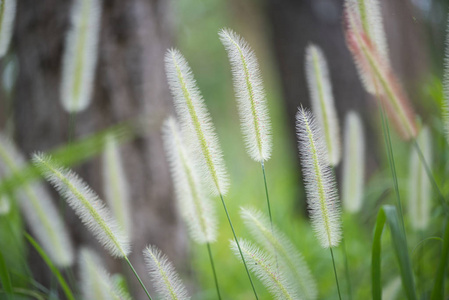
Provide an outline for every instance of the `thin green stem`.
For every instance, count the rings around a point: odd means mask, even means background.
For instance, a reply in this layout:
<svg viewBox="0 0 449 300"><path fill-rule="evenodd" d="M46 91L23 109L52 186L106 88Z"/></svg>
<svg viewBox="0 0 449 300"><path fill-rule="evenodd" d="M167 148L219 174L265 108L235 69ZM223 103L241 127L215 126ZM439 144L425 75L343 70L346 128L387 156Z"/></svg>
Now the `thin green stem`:
<svg viewBox="0 0 449 300"><path fill-rule="evenodd" d="M255 297L257 300L259 299L256 292L255 288L245 260L239 243L233 226L226 206L223 196L220 192L220 196L225 212L230 226L236 243L243 262L245 269L252 287Z"/></svg>
<svg viewBox="0 0 449 300"><path fill-rule="evenodd" d="M269 215L271 227L271 228L273 232L273 227L272 216L270 203L268 190L267 185L266 175L265 173L264 162L262 161L261 163L264 180L265 190L267 203Z"/></svg>
<svg viewBox="0 0 449 300"><path fill-rule="evenodd" d="M435 191L437 191L439 200L446 214L449 214L449 212L446 200L441 191L438 185L434 176L433 175L429 165L426 161L418 143L416 138L413 139L413 144L416 149L417 152L422 164L423 164L427 175L432 184Z"/></svg>
<svg viewBox="0 0 449 300"><path fill-rule="evenodd" d="M221 295L220 293L218 281L216 273L215 268L214 262L209 242L207 242L207 247L209 256L212 269L214 277L215 284L218 297L218 299L222 300L221 299Z"/></svg>
<svg viewBox="0 0 449 300"><path fill-rule="evenodd" d="M345 273L347 284L347 288L348 298L351 299L352 299L352 292L351 285L349 268L347 254L345 243L345 237L343 237L342 242L342 250L344 258L345 268Z"/></svg>
<svg viewBox="0 0 449 300"><path fill-rule="evenodd" d="M336 269L334 256L333 253L332 247L329 247L332 259L334 272L335 277L336 281L337 288L338 292L338 295L340 300L342 299L340 291L339 283Z"/></svg>
<svg viewBox="0 0 449 300"><path fill-rule="evenodd" d="M129 260L127 256L123 257L133 272L135 276L138 280L141 286L145 292L148 298L148 299L152 300L152 299L148 291L133 266Z"/></svg>

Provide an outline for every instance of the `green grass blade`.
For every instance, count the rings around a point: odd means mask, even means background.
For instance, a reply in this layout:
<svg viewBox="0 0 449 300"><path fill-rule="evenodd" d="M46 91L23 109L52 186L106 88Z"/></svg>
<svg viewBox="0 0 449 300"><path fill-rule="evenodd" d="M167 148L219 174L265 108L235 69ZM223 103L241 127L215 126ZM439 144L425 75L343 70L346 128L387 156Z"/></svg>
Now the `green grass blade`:
<svg viewBox="0 0 449 300"><path fill-rule="evenodd" d="M2 253L0 250L0 281L4 290L5 291L7 295L9 295L13 293L13 290L11 281L8 269L7 270L6 264Z"/></svg>
<svg viewBox="0 0 449 300"><path fill-rule="evenodd" d="M372 251L372 267L371 271L372 277L372 295L375 300L382 298L381 271L381 241L382 233L386 223L387 223L391 233L391 238L395 252L396 257L399 265L402 282L407 298L411 300L415 300L417 299L412 269L405 236L401 227L400 220L396 208L390 205L384 205L379 211L376 223Z"/></svg>
<svg viewBox="0 0 449 300"><path fill-rule="evenodd" d="M67 283L59 271L53 264L47 255L40 246L29 234L25 233L25 236L30 243L36 250L48 266L52 272L56 277L62 288L68 300L75 300L75 299Z"/></svg>
<svg viewBox="0 0 449 300"><path fill-rule="evenodd" d="M437 275L436 279L435 280L434 287L431 296L431 300L445 299L444 298L444 283L446 267L448 261L449 251L449 221L446 220L446 227L444 237L444 241L442 254L440 263L438 268Z"/></svg>

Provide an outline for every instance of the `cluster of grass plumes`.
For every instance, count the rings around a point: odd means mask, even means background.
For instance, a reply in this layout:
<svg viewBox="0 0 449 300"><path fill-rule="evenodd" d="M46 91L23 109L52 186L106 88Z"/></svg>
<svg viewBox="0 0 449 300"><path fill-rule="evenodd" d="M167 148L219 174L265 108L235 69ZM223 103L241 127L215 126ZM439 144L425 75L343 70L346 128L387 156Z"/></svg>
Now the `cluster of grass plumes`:
<svg viewBox="0 0 449 300"><path fill-rule="evenodd" d="M176 49L167 50L165 58L167 80L177 115L167 117L161 128L161 134L175 192L177 212L186 226L188 235L196 245L191 253L207 251L209 255L197 254L211 266L206 271L192 264L195 274L203 272L214 281L215 286L201 282L197 288L213 298L238 298L224 281L237 280L231 263L222 257L235 257L241 273L248 278L240 284L246 286L245 299L270 294L272 299L321 299L333 293L341 299L355 298L367 267L371 263L371 291L373 299L398 297L401 288L408 299L428 298L443 299L449 249L449 229L445 195L432 172L434 123L420 125L392 67L382 20L380 2L376 0L346 0L343 29L363 86L377 100L391 176L387 187L392 186L395 206L365 203L369 188L365 187L366 175L365 119L351 109L345 116L344 135L340 136L340 122L332 89L332 79L324 52L319 46L310 44L305 50L305 72L311 106L310 110L299 104L296 120L299 156L310 224L299 226L288 217L272 213L283 199L270 202L265 165L275 152L274 133L269 113L269 102L256 53L241 36L229 29L219 31L218 36L228 56L243 139L248 157L261 164L268 214L258 201L255 208L246 208L246 200L231 192L230 178L212 117L186 58ZM78 251L74 248L63 220L40 176L59 193L60 198L72 208L81 221L111 256L125 261L149 299L189 299L199 294L183 282L184 272L177 272L173 263L153 243L135 253L143 257L152 286L148 290L130 260L132 238L146 238L133 236L132 182L128 182L117 137L110 134L102 138L101 149L103 156L101 172L105 201L79 176L51 155L40 153L34 154L29 167L25 158L9 139L0 135L0 175L15 178L20 182L0 193L0 219L11 212L17 199L32 236L24 235L50 268L68 299L131 299L128 291L111 276L95 252L83 247ZM65 46L61 86L61 104L70 115L87 108L90 101L96 62L102 1L75 0L71 13L71 23ZM396 143L411 143L408 171L407 201L401 201L402 180L398 180L390 120L403 140ZM0 58L8 48L15 1L0 1ZM31 291L16 289L9 282L10 273L3 261L4 250L0 249L0 292L12 296ZM373 226L371 256L358 239L367 239L365 230L361 238L348 234L363 226ZM382 257L390 262L392 255L381 255L386 251L394 251L399 270L385 272L392 280L381 279ZM215 200L222 204L232 237L229 242L221 230ZM431 255L440 260L432 287L425 275L428 268L424 262ZM232 223L234 211L228 210L227 201L239 201L241 223ZM423 256L424 246L430 241L440 241L444 244L441 253L433 248ZM390 231L392 247L383 247L382 236L386 228ZM78 254L79 283L72 279L72 266ZM439 220L444 220L446 229L441 238L431 237L440 227ZM446 65L445 100L449 104L448 69ZM334 276L335 285L327 282L328 272ZM431 201L438 195L439 207ZM341 161L341 178L336 174ZM446 110L443 119L449 129ZM342 256L334 253L335 249L342 249ZM259 197L258 191L248 191L255 196ZM34 174L28 178L27 170ZM413 242L416 250L410 251Z"/></svg>

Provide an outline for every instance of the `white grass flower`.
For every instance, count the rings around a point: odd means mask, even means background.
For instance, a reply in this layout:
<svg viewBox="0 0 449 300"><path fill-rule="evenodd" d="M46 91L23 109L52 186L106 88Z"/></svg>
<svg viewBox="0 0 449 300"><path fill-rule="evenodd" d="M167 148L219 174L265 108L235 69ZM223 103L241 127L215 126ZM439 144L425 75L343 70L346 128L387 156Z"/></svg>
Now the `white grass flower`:
<svg viewBox="0 0 449 300"><path fill-rule="evenodd" d="M80 273L81 289L84 300L130 300L131 298L124 292L118 289L116 285L112 281L110 275L105 269L99 257L92 251L86 248L82 248L80 251L79 261Z"/></svg>
<svg viewBox="0 0 449 300"><path fill-rule="evenodd" d="M410 153L409 186L408 191L409 207L412 227L416 230L425 230L428 226L430 220L431 200L431 183L427 175L425 167L421 160L417 149L412 148ZM432 161L432 146L431 133L428 127L423 127L417 138L417 142L427 164L431 167Z"/></svg>
<svg viewBox="0 0 449 300"><path fill-rule="evenodd" d="M335 167L340 161L341 156L340 131L337 114L335 107L331 81L327 63L324 54L320 48L312 44L307 47L306 52L305 64L306 68L306 75L308 83L313 113L316 117L322 133L324 134L328 157L328 164Z"/></svg>
<svg viewBox="0 0 449 300"><path fill-rule="evenodd" d="M0 198L0 216L6 215L9 213L11 209L11 205L9 197L6 195L1 195Z"/></svg>
<svg viewBox="0 0 449 300"><path fill-rule="evenodd" d="M317 299L318 292L316 283L305 260L285 234L278 230L275 226L271 227L269 219L260 211L253 209L248 209L242 208L241 213L242 219L256 241L264 245L264 249L277 259L285 272L292 285L296 287L297 293L303 299Z"/></svg>
<svg viewBox="0 0 449 300"><path fill-rule="evenodd" d="M9 48L10 43L14 27L14 23L16 11L16 0L0 0L0 58L4 56L7 52Z"/></svg>
<svg viewBox="0 0 449 300"><path fill-rule="evenodd" d="M73 6L71 10L71 22L69 31L66 38L63 59L63 64L61 88L61 99L63 107L67 112L72 113L79 112L87 108L91 100L93 83L94 83L98 52L98 45L100 29L101 9L101 0L74 0Z"/></svg>
<svg viewBox="0 0 449 300"><path fill-rule="evenodd" d="M449 143L449 23L448 21L446 32L446 47L444 61L444 66L443 89L444 93L443 110L443 119L445 130L447 142Z"/></svg>
<svg viewBox="0 0 449 300"><path fill-rule="evenodd" d="M353 5L347 5L345 11L346 25L345 34L348 47L352 54L360 75L361 80L366 90L371 94L376 97L385 108L396 129L404 140L408 140L417 136L417 128L412 107L406 94L388 62L378 50L375 44L363 27L357 7Z"/></svg>
<svg viewBox="0 0 449 300"><path fill-rule="evenodd" d="M275 260L270 256L251 243L245 240L239 240L240 247L246 262L250 271L255 274L258 279L260 280L273 296L276 299L287 299L291 300L300 298L296 293L295 286L290 284L281 268L277 268ZM241 258L237 245L234 241L230 241L231 248L237 258Z"/></svg>
<svg viewBox="0 0 449 300"><path fill-rule="evenodd" d="M357 113L353 111L351 111L346 114L345 127L344 146L342 196L343 208L347 211L353 213L359 212L362 206L364 185L365 161L365 140L362 121Z"/></svg>
<svg viewBox="0 0 449 300"><path fill-rule="evenodd" d="M220 39L228 54L232 69L234 88L238 105L242 131L245 138L246 147L250 157L256 161L261 162L268 160L271 156L272 144L270 132L271 126L266 101L266 96L257 59L253 51L245 40L233 31L228 29L224 29L219 32Z"/></svg>
<svg viewBox="0 0 449 300"><path fill-rule="evenodd" d="M110 210L106 207L104 203L90 187L76 174L70 170L59 166L49 157L43 154L34 154L33 159L33 164L42 172L46 179L59 193L65 199L89 230L96 236L99 241L110 253L113 257L126 257L130 251L129 241L112 215Z"/></svg>
<svg viewBox="0 0 449 300"><path fill-rule="evenodd" d="M188 295L185 287L172 264L162 252L154 246L148 246L143 252L148 271L157 293L159 293L162 298L160 299L171 300L191 299Z"/></svg>
<svg viewBox="0 0 449 300"><path fill-rule="evenodd" d="M163 126L163 137L165 150L170 166L171 173L174 184L179 211L188 226L190 235L195 242L202 244L215 241L217 230L217 224L214 207L207 195L205 194L196 170L191 158L192 154L188 152L183 140L180 129L176 121L173 117L169 117L165 122Z"/></svg>
<svg viewBox="0 0 449 300"><path fill-rule="evenodd" d="M106 137L105 149L103 153L102 162L103 187L105 199L112 211L118 223L124 231L125 235L131 239L132 232L130 210L131 206L129 196L128 182L123 165L119 147L116 138L112 133Z"/></svg>
<svg viewBox="0 0 449 300"><path fill-rule="evenodd" d="M221 149L209 113L197 85L192 72L186 60L178 50L172 49L167 52L165 59L165 63L168 82L171 91L174 98L175 107L187 142L195 155L196 162L200 167L200 171L207 186L214 195L225 195L229 185L227 172L225 166Z"/></svg>
<svg viewBox="0 0 449 300"><path fill-rule="evenodd" d="M67 229L62 220L54 204L48 191L42 183L36 182L29 183L23 182L14 192L19 202L20 208L31 231L54 264L60 267L64 267L72 265L74 260L73 247ZM18 173L25 165L25 159L14 144L1 134L0 137L0 172L4 175L11 176Z"/></svg>
<svg viewBox="0 0 449 300"><path fill-rule="evenodd" d="M321 244L325 248L338 246L342 236L341 231L341 212L335 180L330 167L327 165L326 152L326 146L322 135L312 114L308 111L301 107L298 112L296 117L297 121L297 130L303 175L307 197L308 207L311 217L312 225Z"/></svg>

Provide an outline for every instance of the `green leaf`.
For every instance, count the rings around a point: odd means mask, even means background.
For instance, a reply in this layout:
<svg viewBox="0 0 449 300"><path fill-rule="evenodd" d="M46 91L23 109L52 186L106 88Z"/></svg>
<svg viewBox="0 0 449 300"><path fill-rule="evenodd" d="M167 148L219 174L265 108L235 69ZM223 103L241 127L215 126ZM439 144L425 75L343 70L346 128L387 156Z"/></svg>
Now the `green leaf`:
<svg viewBox="0 0 449 300"><path fill-rule="evenodd" d="M12 294L13 292L13 290L9 273L2 253L0 250L0 280L3 287L3 288L7 294Z"/></svg>
<svg viewBox="0 0 449 300"><path fill-rule="evenodd" d="M435 280L434 287L431 296L431 300L445 299L444 298L444 287L443 285L445 276L445 272L449 254L449 223L447 219L446 221L446 227L444 237L444 241L442 254L440 263L438 268L437 275L436 279Z"/></svg>
<svg viewBox="0 0 449 300"><path fill-rule="evenodd" d="M27 238L30 243L36 250L40 255L48 266L52 272L56 277L62 288L68 300L75 300L75 299L67 283L59 271L53 264L47 255L37 242L32 238L29 234L25 233L25 237Z"/></svg>
<svg viewBox="0 0 449 300"><path fill-rule="evenodd" d="M381 238L386 222L389 226L391 234L391 238L395 252L396 258L399 265L401 278L405 293L408 299L413 300L417 299L413 275L406 239L401 227L399 218L395 207L390 205L384 205L379 211L377 218L373 241L372 252L372 267L371 271L372 277L372 296L374 300L381 299L382 297L381 270Z"/></svg>

